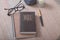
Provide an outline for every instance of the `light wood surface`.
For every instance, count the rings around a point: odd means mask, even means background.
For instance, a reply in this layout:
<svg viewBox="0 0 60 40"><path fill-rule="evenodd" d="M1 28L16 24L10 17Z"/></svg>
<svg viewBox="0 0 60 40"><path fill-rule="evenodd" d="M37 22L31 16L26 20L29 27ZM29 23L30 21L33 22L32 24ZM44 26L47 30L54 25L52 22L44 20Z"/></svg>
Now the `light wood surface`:
<svg viewBox="0 0 60 40"><path fill-rule="evenodd" d="M41 27L40 30L41 31L41 36L40 36L40 39L38 38L21 39L21 40L56 40L60 36L60 5L56 3L56 1L55 0L45 0L46 3L46 7L43 8L40 8L41 11L42 12L43 20L44 21L44 27L40 26ZM7 11L4 10L4 8L8 8L11 7L16 4L16 1L15 0L0 0L0 40L15 40L15 38L13 34L14 34L14 29L13 29L14 27L12 27L12 21L10 16L7 16ZM30 6L25 5L26 6L26 8L29 8ZM35 6L33 8L36 10L36 8L39 8ZM32 8L29 9L29 10L32 10ZM18 1L18 0L17 0ZM28 10L28 9L27 9ZM39 34L40 34L40 33Z"/></svg>

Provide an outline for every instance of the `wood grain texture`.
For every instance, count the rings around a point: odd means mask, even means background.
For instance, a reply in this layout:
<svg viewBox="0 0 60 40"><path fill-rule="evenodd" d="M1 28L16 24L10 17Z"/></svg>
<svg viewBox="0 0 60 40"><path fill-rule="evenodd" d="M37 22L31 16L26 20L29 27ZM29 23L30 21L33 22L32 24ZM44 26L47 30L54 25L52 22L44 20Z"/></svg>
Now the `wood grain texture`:
<svg viewBox="0 0 60 40"><path fill-rule="evenodd" d="M40 9L42 13L44 23L44 27L39 26L41 27L40 32L41 30L41 35L40 39L38 38L34 38L26 39L22 39L20 40L56 40L60 34L60 5L59 5L54 1L56 0L45 0L46 4L47 5L43 8L40 8ZM15 0L14 1L14 3L11 3L12 0L8 1L10 0L0 0L0 40L15 40L15 37L13 35L12 24L11 17L7 16L7 11L4 10L4 8L9 8L10 7L16 3ZM25 3L26 9L24 9L25 11L30 10L32 11L32 8L35 10L39 8L36 6L33 7L29 6L28 7ZM9 2L10 2L10 3L9 4ZM28 8L29 8L29 9L28 10ZM38 22L39 22L39 21L38 20ZM38 25L39 25L39 24L38 23ZM39 34L40 34L40 33L39 32Z"/></svg>

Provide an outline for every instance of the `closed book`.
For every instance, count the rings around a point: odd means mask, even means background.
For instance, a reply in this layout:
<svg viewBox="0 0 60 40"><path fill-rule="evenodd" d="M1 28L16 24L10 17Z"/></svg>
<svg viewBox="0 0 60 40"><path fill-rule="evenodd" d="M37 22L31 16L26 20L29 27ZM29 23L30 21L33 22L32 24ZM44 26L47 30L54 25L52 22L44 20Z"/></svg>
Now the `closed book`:
<svg viewBox="0 0 60 40"><path fill-rule="evenodd" d="M23 34L35 34L36 33L36 29L35 18L35 12L20 12L20 33Z"/></svg>

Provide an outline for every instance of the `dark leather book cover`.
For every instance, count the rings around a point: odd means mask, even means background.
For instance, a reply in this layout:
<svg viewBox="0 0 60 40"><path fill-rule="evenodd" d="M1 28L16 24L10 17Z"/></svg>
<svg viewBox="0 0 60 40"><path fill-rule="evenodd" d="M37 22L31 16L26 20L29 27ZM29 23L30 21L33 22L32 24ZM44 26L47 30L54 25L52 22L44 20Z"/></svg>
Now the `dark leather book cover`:
<svg viewBox="0 0 60 40"><path fill-rule="evenodd" d="M35 19L35 12L20 12L20 32L36 32L36 28Z"/></svg>

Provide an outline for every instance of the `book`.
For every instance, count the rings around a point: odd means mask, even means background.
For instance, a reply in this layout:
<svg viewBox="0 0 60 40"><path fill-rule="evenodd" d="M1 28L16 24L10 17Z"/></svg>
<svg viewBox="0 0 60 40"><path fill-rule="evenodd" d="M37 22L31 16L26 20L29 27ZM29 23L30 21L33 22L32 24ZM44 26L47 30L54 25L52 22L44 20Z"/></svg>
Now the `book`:
<svg viewBox="0 0 60 40"><path fill-rule="evenodd" d="M23 34L35 34L36 33L36 29L35 18L35 12L20 12L20 33Z"/></svg>
<svg viewBox="0 0 60 40"><path fill-rule="evenodd" d="M27 34L21 34L20 31L20 12L17 12L13 15L15 16L11 16L12 18L12 22L14 29L13 27L14 32L15 36L14 34L15 37L20 39L21 38L32 38L36 36L35 34L31 34L25 35Z"/></svg>

